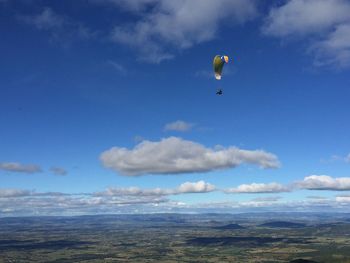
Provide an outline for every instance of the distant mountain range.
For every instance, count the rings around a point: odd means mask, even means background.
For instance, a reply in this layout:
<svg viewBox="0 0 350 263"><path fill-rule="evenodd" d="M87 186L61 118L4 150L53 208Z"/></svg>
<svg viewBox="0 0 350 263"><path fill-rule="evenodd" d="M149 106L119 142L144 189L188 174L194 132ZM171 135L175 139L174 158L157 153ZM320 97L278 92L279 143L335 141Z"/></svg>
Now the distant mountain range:
<svg viewBox="0 0 350 263"><path fill-rule="evenodd" d="M262 227L277 228L302 228L306 226L306 225L301 223L297 223L285 221L271 221L273 222L268 222L260 225L258 225Z"/></svg>
<svg viewBox="0 0 350 263"><path fill-rule="evenodd" d="M235 230L240 229L244 229L246 228L238 224L228 224L226 225L214 227L217 229L226 230Z"/></svg>

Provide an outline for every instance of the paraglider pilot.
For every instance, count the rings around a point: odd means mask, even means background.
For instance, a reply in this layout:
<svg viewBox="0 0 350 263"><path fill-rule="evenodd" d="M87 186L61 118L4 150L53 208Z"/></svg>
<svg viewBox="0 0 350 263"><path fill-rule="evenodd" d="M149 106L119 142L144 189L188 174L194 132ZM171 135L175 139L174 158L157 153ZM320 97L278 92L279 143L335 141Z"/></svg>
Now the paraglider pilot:
<svg viewBox="0 0 350 263"><path fill-rule="evenodd" d="M216 92L216 95L222 95L223 93L222 89L218 89Z"/></svg>

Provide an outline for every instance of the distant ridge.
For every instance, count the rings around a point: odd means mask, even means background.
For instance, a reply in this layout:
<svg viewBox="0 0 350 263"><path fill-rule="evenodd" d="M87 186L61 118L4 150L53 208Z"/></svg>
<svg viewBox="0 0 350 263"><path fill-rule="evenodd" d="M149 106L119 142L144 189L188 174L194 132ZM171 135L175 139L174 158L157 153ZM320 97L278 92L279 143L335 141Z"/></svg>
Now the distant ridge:
<svg viewBox="0 0 350 263"><path fill-rule="evenodd" d="M215 227L216 229L227 230L243 229L244 229L246 228L238 224L226 224L228 225L219 226Z"/></svg>
<svg viewBox="0 0 350 263"><path fill-rule="evenodd" d="M305 224L299 223L290 222L284 221L275 221L266 223L260 225L261 227L278 228L302 228L306 226Z"/></svg>

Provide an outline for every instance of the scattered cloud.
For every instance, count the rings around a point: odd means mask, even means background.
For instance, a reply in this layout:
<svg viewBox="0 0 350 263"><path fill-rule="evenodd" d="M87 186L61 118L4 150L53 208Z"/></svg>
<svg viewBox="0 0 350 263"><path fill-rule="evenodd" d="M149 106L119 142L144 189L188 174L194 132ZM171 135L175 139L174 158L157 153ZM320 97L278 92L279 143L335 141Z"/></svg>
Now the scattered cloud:
<svg viewBox="0 0 350 263"><path fill-rule="evenodd" d="M219 28L222 23L226 22L226 25L241 24L257 16L256 4L254 0L219 0L215 1L207 0L182 0L178 1L166 0L144 0L142 1L108 1L118 5L118 7L131 11L140 15L140 19L134 23L116 26L112 32L111 38L114 42L136 48L139 52L141 59L151 63L159 63L164 60L173 58L174 54L177 50L187 49L194 45L214 39L217 35Z"/></svg>
<svg viewBox="0 0 350 263"><path fill-rule="evenodd" d="M289 192L292 190L291 189L278 183L272 182L274 183L270 183L266 184L262 183L243 184L235 188L230 188L225 190L226 193L272 193Z"/></svg>
<svg viewBox="0 0 350 263"><path fill-rule="evenodd" d="M51 167L50 170L53 174L58 175L59 175L63 176L68 174L67 170L63 169L65 168L59 167Z"/></svg>
<svg viewBox="0 0 350 263"><path fill-rule="evenodd" d="M208 148L198 143L186 140L176 137L169 137L158 142L144 141L135 146L135 148L130 150L122 147L114 147L104 152L100 155L100 159L103 165L123 175L134 176L148 174L172 174L191 173L208 172L213 170L233 168L243 163L254 164L264 168L277 168L281 165L276 155L260 150L244 150L232 146L225 148L221 146L217 146L214 148Z"/></svg>
<svg viewBox="0 0 350 263"><path fill-rule="evenodd" d="M197 182L186 182L182 184L178 187L174 189L164 189L160 188L146 189L142 189L138 187L120 188L107 188L105 191L101 192L94 193L95 196L159 196L163 196L183 194L190 193L204 193L211 192L215 190L215 186L211 184L207 183L203 181L199 181Z"/></svg>
<svg viewBox="0 0 350 263"><path fill-rule="evenodd" d="M14 189L0 189L0 198L18 197L29 196L31 193L32 192L28 190Z"/></svg>
<svg viewBox="0 0 350 263"><path fill-rule="evenodd" d="M177 120L177 121L170 123L169 123L164 126L164 130L167 131L173 131L184 132L188 131L192 129L194 125L193 123L189 123L181 120Z"/></svg>
<svg viewBox="0 0 350 263"><path fill-rule="evenodd" d="M315 62L315 66L336 66L340 68L350 67L350 21L349 23L340 25L323 40L315 43L311 46L310 51L314 53L316 57ZM350 8L350 2L349 5ZM350 19L350 13L349 16Z"/></svg>
<svg viewBox="0 0 350 263"><path fill-rule="evenodd" d="M345 0L291 0L282 5L271 9L263 27L262 32L266 35L282 38L298 38L296 39L308 38L310 44L308 50L311 53L315 55L314 66L334 66L342 68L350 66L350 2Z"/></svg>
<svg viewBox="0 0 350 263"><path fill-rule="evenodd" d="M207 183L202 180L194 183L192 182L186 182L180 185L177 190L178 193L204 193L211 192L215 190L215 186L211 184Z"/></svg>
<svg viewBox="0 0 350 263"><path fill-rule="evenodd" d="M324 200L329 198L328 197L320 196L307 196L308 199L320 200Z"/></svg>
<svg viewBox="0 0 350 263"><path fill-rule="evenodd" d="M185 193L201 193L210 192L215 190L214 186L199 180L198 182L187 182L175 188L171 189L153 188L155 189L143 189L135 187L123 188L109 188L102 192L90 193L72 193L72 194L56 192L37 192L33 190L9 189L0 189L0 215L3 213L7 215L19 216L26 215L71 215L115 213L140 213L167 212L178 212L182 213L195 212L203 213L210 212L216 212L233 213L239 211L251 212L264 211L284 211L288 212L295 211L344 211L349 208L350 199L350 195L340 195L330 199L312 198L312 200L292 201L282 201L280 196L270 196L260 197L247 201L224 201L204 203L188 204L174 200L170 200L167 196Z"/></svg>
<svg viewBox="0 0 350 263"><path fill-rule="evenodd" d="M28 173L30 174L35 173L42 172L42 170L38 165L30 164L27 165L18 163L16 162L2 162L4 163L0 163L0 170L2 170L10 172L24 173Z"/></svg>
<svg viewBox="0 0 350 263"><path fill-rule="evenodd" d="M251 200L251 201L258 202L276 202L280 200L281 199L283 198L279 196L272 196L270 197L258 197Z"/></svg>
<svg viewBox="0 0 350 263"><path fill-rule="evenodd" d="M350 154L349 154L345 156L335 154L330 157L331 158L325 159L321 159L321 162L326 164L336 162L343 162L350 163Z"/></svg>
<svg viewBox="0 0 350 263"><path fill-rule="evenodd" d="M296 183L297 186L302 189L315 190L324 190L339 191L343 191L350 190L350 177L346 177L334 178L330 176L326 175L312 175L305 177L304 180Z"/></svg>
<svg viewBox="0 0 350 263"><path fill-rule="evenodd" d="M350 204L350 196L337 196L336 198L336 202L340 203L349 204Z"/></svg>
<svg viewBox="0 0 350 263"><path fill-rule="evenodd" d="M301 36L309 34L313 34L322 33L326 30L331 29L334 25L343 23L349 21L350 6L348 1L342 0L289 0L284 5L272 8L265 22L262 32L268 35L279 37L294 36Z"/></svg>
<svg viewBox="0 0 350 263"><path fill-rule="evenodd" d="M162 196L169 195L173 193L173 190L167 189L156 188L152 189L142 189L138 187L118 188L111 187L106 189L106 190L102 192L97 192L93 194L96 196Z"/></svg>
<svg viewBox="0 0 350 263"><path fill-rule="evenodd" d="M54 11L50 8L46 7L41 13L34 15L20 16L20 20L28 24L35 26L37 29L42 30L60 29L65 25L66 21L64 17L60 16L53 12Z"/></svg>
<svg viewBox="0 0 350 263"><path fill-rule="evenodd" d="M52 41L59 42L66 45L77 39L88 39L92 38L96 36L96 32L93 32L88 28L81 23L74 21L70 18L56 13L49 7L45 7L41 13L35 14L18 15L17 18L20 21L37 29L37 30L49 32Z"/></svg>

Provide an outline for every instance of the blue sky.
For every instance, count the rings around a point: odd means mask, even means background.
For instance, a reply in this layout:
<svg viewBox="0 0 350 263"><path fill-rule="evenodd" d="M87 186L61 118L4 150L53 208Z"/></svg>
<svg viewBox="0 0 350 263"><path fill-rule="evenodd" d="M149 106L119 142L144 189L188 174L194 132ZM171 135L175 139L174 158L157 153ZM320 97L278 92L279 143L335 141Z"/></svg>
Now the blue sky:
<svg viewBox="0 0 350 263"><path fill-rule="evenodd" d="M350 2L343 0L288 0L272 4L268 1L132 0L49 1L1 0L0 5L1 58L0 63L0 215L58 214L215 211L233 212L262 210L349 211L350 199L350 127L349 118L350 76ZM217 54L229 55L231 61L225 66L222 81L215 80L212 70L212 59ZM223 88L223 96L214 95L218 88Z"/></svg>

